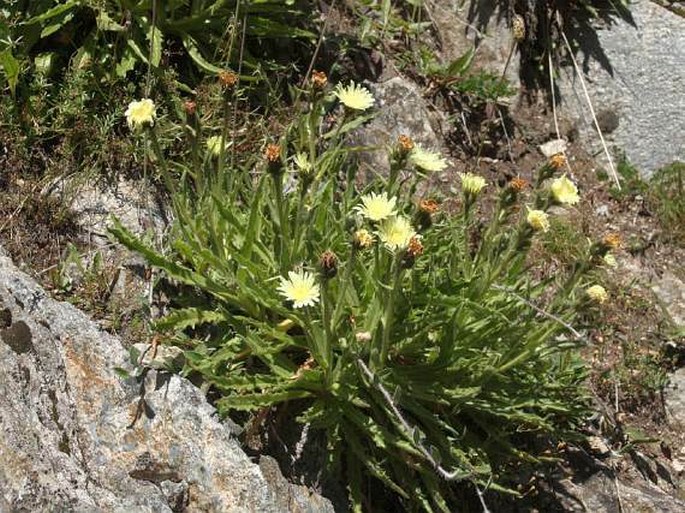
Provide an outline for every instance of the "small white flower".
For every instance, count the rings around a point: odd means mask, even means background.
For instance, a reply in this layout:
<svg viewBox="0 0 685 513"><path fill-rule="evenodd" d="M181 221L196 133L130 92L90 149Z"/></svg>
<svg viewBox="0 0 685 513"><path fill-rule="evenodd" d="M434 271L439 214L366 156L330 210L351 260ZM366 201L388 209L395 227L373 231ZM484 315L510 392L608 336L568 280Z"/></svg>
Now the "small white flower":
<svg viewBox="0 0 685 513"><path fill-rule="evenodd" d="M417 167L425 171L434 172L441 171L447 167L447 161L437 152L428 151L418 144L416 144L409 154L409 160Z"/></svg>
<svg viewBox="0 0 685 513"><path fill-rule="evenodd" d="M154 102L150 99L145 98L139 101L134 101L130 102L126 111L125 114L128 126L132 129L139 129L148 126L153 126L156 115L156 108Z"/></svg>
<svg viewBox="0 0 685 513"><path fill-rule="evenodd" d="M304 153L297 153L293 158L293 162L300 174L305 175L309 175L313 168L313 164L309 161L308 156Z"/></svg>
<svg viewBox="0 0 685 513"><path fill-rule="evenodd" d="M563 176L554 180L551 185L552 196L557 203L564 205L576 205L579 201L578 189L572 181L568 179L566 175Z"/></svg>
<svg viewBox="0 0 685 513"><path fill-rule="evenodd" d="M462 188L465 194L475 196L486 186L486 182L484 178L480 176L470 173L460 173L460 177L462 182Z"/></svg>
<svg viewBox="0 0 685 513"><path fill-rule="evenodd" d="M396 202L396 197L389 198L386 193L376 194L375 192L361 197L362 205L357 206L356 209L365 217L373 221L381 221L396 214L395 208Z"/></svg>
<svg viewBox="0 0 685 513"><path fill-rule="evenodd" d="M407 247L412 239L416 234L409 220L403 216L397 216L384 220L379 227L378 234L380 241L384 243L388 249L392 250L403 249Z"/></svg>
<svg viewBox="0 0 685 513"><path fill-rule="evenodd" d="M366 110L372 107L374 103L374 99L369 90L362 86L352 82L347 86L345 87L339 84L334 91L334 94L345 107L355 110Z"/></svg>
<svg viewBox="0 0 685 513"><path fill-rule="evenodd" d="M528 209L527 222L535 231L539 231L546 232L549 230L550 226L549 218L548 214L541 210L534 210Z"/></svg>
<svg viewBox="0 0 685 513"><path fill-rule="evenodd" d="M319 286L315 281L314 275L308 272L302 271L297 272L289 271L288 278L280 277L281 282L278 288L279 292L285 297L285 299L292 302L294 308L300 308L306 306L313 306L319 299L320 293Z"/></svg>
<svg viewBox="0 0 685 513"><path fill-rule="evenodd" d="M218 135L215 135L208 138L206 142L207 148L212 155L216 157L220 156L222 147L222 136Z"/></svg>
<svg viewBox="0 0 685 513"><path fill-rule="evenodd" d="M590 299L595 302L601 304L605 303L608 299L608 294L606 290L600 285L594 285L588 288L587 288L585 292Z"/></svg>

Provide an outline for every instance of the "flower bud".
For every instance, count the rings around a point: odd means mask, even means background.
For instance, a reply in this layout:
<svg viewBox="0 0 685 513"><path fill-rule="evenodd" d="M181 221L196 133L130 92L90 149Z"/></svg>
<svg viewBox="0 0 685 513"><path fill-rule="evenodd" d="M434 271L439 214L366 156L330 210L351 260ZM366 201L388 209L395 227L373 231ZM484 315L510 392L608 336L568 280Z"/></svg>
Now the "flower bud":
<svg viewBox="0 0 685 513"><path fill-rule="evenodd" d="M226 89L231 89L237 84L239 76L235 72L228 70L222 70L218 75L218 80L222 87Z"/></svg>
<svg viewBox="0 0 685 513"><path fill-rule="evenodd" d="M409 154L413 149L415 145L414 141L408 136L404 135L399 135L397 143L397 148L400 154L405 155Z"/></svg>
<svg viewBox="0 0 685 513"><path fill-rule="evenodd" d="M360 249L366 249L372 246L374 241L373 235L369 231L365 229L361 229L356 231L353 237L353 244L355 248Z"/></svg>
<svg viewBox="0 0 685 513"><path fill-rule="evenodd" d="M338 257L332 251L328 250L321 255L319 263L321 274L324 279L330 279L336 276L338 269Z"/></svg>
<svg viewBox="0 0 685 513"><path fill-rule="evenodd" d="M320 91L324 89L328 83L328 79L326 73L322 71L313 71L311 77L311 84L314 90Z"/></svg>
<svg viewBox="0 0 685 513"><path fill-rule="evenodd" d="M525 39L526 33L525 21L523 17L517 14L513 16L512 23L512 34L515 41L520 43Z"/></svg>
<svg viewBox="0 0 685 513"><path fill-rule="evenodd" d="M268 144L265 150L264 154L267 164L269 172L276 174L282 172L283 168L281 157L281 147L277 144Z"/></svg>
<svg viewBox="0 0 685 513"><path fill-rule="evenodd" d="M549 158L548 165L555 170L559 170L565 166L567 161L566 156L562 153L556 153Z"/></svg>
<svg viewBox="0 0 685 513"><path fill-rule="evenodd" d="M183 104L183 109L185 113L188 117L192 117L195 116L197 108L197 104L195 101L191 100L186 100Z"/></svg>

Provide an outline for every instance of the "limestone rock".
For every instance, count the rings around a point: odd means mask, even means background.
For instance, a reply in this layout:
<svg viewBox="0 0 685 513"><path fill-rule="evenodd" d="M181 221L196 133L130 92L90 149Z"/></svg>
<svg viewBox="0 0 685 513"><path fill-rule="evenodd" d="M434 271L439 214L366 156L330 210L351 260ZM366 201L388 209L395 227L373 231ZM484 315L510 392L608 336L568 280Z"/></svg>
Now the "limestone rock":
<svg viewBox="0 0 685 513"><path fill-rule="evenodd" d="M127 353L119 340L100 331L86 316L71 305L54 301L34 282L18 270L0 251L0 436L0 512L68 511L73 512L285 512L333 512L330 502L304 488L284 481L277 468L265 473L244 454L227 426L220 422L200 391L185 379L153 370L148 371L144 380L122 379L113 368L132 369Z"/></svg>

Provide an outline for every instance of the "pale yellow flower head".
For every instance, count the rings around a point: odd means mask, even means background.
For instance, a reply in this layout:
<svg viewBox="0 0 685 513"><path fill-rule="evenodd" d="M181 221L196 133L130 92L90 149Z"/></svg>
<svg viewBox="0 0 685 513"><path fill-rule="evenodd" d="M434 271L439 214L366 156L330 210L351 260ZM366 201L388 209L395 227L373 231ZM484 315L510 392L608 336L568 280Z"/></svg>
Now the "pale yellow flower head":
<svg viewBox="0 0 685 513"><path fill-rule="evenodd" d="M292 302L294 308L301 308L305 306L312 306L319 301L320 293L319 285L315 281L314 275L308 272L302 271L295 272L291 271L288 274L288 279L280 277L281 282L278 288L279 292L285 297L285 299Z"/></svg>
<svg viewBox="0 0 685 513"><path fill-rule="evenodd" d="M362 205L357 206L356 209L365 217L372 221L381 221L396 214L395 208L396 202L396 197L389 198L386 193L376 194L375 192L361 197Z"/></svg>
<svg viewBox="0 0 685 513"><path fill-rule="evenodd" d="M552 196L557 203L564 205L576 205L579 201L579 197L578 190L574 183L564 175L556 179L552 182L551 187Z"/></svg>
<svg viewBox="0 0 685 513"><path fill-rule="evenodd" d="M154 102L150 99L145 98L139 101L134 101L130 102L126 111L125 114L128 126L132 129L139 129L148 126L153 126L156 115L156 110Z"/></svg>
<svg viewBox="0 0 685 513"><path fill-rule="evenodd" d="M484 178L480 176L470 173L460 173L462 184L462 188L465 193L470 195L475 196L486 186L486 182Z"/></svg>
<svg viewBox="0 0 685 513"><path fill-rule="evenodd" d="M585 292L590 299L595 302L601 304L605 303L608 299L608 294L606 290L600 285L594 285L588 288L587 288Z"/></svg>
<svg viewBox="0 0 685 513"><path fill-rule="evenodd" d="M416 234L409 220L403 216L396 216L385 220L381 223L377 232L380 240L385 244L388 249L392 250L403 249L407 247L412 239Z"/></svg>
<svg viewBox="0 0 685 513"><path fill-rule="evenodd" d="M541 210L534 210L528 209L527 219L527 223L536 231L548 232L550 226L549 217L547 213Z"/></svg>
<svg viewBox="0 0 685 513"><path fill-rule="evenodd" d="M308 175L312 172L313 166L308 157L305 153L297 153L293 158L293 162L298 171L302 175Z"/></svg>
<svg viewBox="0 0 685 513"><path fill-rule="evenodd" d="M618 263L614 255L610 253L607 253L603 258L604 263L609 267L614 268L618 267Z"/></svg>
<svg viewBox="0 0 685 513"><path fill-rule="evenodd" d="M427 150L418 144L415 144L409 155L410 162L424 171L435 172L441 171L448 166L446 159L441 156L440 153Z"/></svg>
<svg viewBox="0 0 685 513"><path fill-rule="evenodd" d="M334 92L334 94L344 106L350 109L363 111L372 107L374 103L374 99L369 90L362 86L351 82L347 87L343 86L339 83Z"/></svg>
<svg viewBox="0 0 685 513"><path fill-rule="evenodd" d="M222 137L219 135L215 135L208 138L206 142L207 148L212 155L217 157L221 155L222 141Z"/></svg>

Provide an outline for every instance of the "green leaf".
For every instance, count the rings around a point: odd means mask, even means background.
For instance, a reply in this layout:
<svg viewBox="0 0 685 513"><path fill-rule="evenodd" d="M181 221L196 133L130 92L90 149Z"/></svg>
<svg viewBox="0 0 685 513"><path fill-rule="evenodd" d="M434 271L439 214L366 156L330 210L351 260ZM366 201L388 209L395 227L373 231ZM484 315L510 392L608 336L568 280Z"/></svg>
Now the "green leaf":
<svg viewBox="0 0 685 513"><path fill-rule="evenodd" d="M9 86L11 94L14 97L19 77L20 66L18 61L12 54L9 48L1 52L0 53L0 64L3 68L5 76Z"/></svg>
<svg viewBox="0 0 685 513"><path fill-rule="evenodd" d="M161 61L164 37L161 31L155 25L151 25L147 36L150 43L150 61L153 67L158 67Z"/></svg>
<svg viewBox="0 0 685 513"><path fill-rule="evenodd" d="M154 323L155 329L160 330L173 329L171 330L181 331L189 327L194 328L198 325L207 323L218 324L226 321L230 318L226 313L219 311L210 311L199 308L192 307L175 310L164 317L158 320Z"/></svg>
<svg viewBox="0 0 685 513"><path fill-rule="evenodd" d="M461 56L449 64L445 71L445 75L452 77L457 77L463 75L470 67L472 62L475 55L475 49L471 48Z"/></svg>
<svg viewBox="0 0 685 513"><path fill-rule="evenodd" d="M192 60L202 69L211 73L217 74L223 71L222 69L214 65L205 59L202 55L195 40L185 33L181 38L184 46Z"/></svg>
<svg viewBox="0 0 685 513"><path fill-rule="evenodd" d="M50 19L60 15L69 11L79 6L80 2L79 0L69 0L64 4L58 5L48 10L42 14L31 18L25 23L28 24L42 23Z"/></svg>

